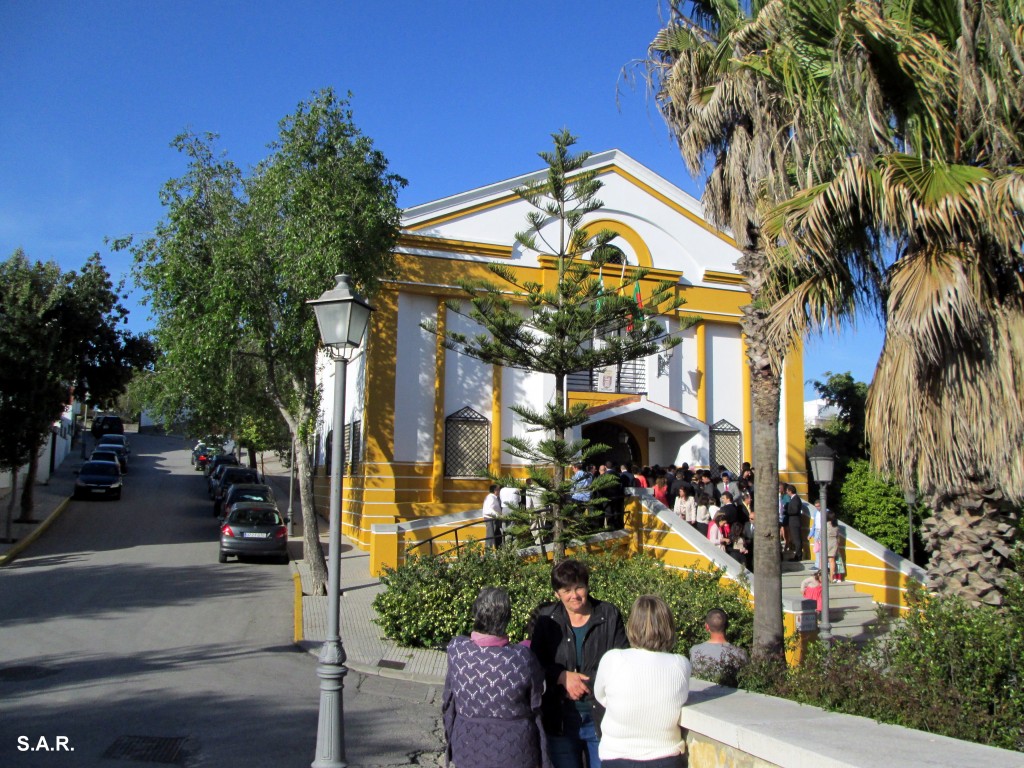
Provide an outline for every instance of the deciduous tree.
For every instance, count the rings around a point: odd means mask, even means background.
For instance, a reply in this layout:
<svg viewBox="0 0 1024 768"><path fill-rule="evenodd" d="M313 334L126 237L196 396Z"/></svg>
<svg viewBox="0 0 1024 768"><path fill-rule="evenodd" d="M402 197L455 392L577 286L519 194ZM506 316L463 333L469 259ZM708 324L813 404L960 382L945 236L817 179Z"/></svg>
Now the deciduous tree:
<svg viewBox="0 0 1024 768"><path fill-rule="evenodd" d="M155 336L162 352L155 371L164 388L165 413L175 408L202 414L205 425L237 404L243 417L259 419L260 401L269 402L296 441L296 459L304 520L304 555L311 565L314 593L322 593L327 577L314 507L310 445L317 412L316 365L320 339L313 312L304 304L332 286L334 274L348 273L364 295L373 295L380 279L391 272L400 216L396 196L405 180L389 172L387 160L357 128L347 102L328 89L317 93L281 122L269 156L247 175L214 151L213 136L180 135L173 144L189 159L188 172L166 184L161 196L168 213L152 237L134 246L137 279L149 295L157 322ZM245 387L226 385L244 379Z"/></svg>

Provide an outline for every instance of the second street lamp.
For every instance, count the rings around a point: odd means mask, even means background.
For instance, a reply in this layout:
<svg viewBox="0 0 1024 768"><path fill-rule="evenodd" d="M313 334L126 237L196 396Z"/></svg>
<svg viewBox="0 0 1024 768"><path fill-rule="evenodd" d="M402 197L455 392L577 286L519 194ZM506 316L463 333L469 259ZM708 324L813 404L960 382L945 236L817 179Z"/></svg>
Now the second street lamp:
<svg viewBox="0 0 1024 768"><path fill-rule="evenodd" d="M829 569L828 546L828 522L827 489L833 478L836 453L819 438L809 451L808 455L815 481L819 484L821 507L819 531L820 538L821 566L818 573L822 573L822 597L821 620L819 626L819 637L824 643L832 640L829 597L829 589L832 575Z"/></svg>
<svg viewBox="0 0 1024 768"><path fill-rule="evenodd" d="M347 365L360 348L373 307L352 290L347 275L336 275L336 286L309 303L314 309L323 342L335 363L334 380L334 402L331 455L331 481L329 511L328 570L328 616L327 635L319 657L317 674L320 679L320 696L316 754L312 768L345 768L343 693L343 677L347 673L345 652L340 637L340 540L343 467L345 462L343 438Z"/></svg>

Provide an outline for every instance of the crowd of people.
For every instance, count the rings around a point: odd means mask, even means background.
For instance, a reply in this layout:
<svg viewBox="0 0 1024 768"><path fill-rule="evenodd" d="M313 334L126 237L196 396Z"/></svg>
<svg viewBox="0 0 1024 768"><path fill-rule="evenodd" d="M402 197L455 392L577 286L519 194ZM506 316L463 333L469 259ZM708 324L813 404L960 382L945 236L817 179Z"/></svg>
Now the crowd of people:
<svg viewBox="0 0 1024 768"><path fill-rule="evenodd" d="M669 606L657 595L638 596L625 623L617 606L590 595L588 568L579 561L568 559L553 565L550 582L556 600L539 606L532 614L528 639L513 645L506 634L513 607L504 588L483 588L473 606L473 633L454 638L448 646L448 666L442 708L449 758L457 768L636 768L682 768L685 743L681 730L682 709L688 697L691 671L746 663L746 654L726 641L728 618L719 608L709 612L704 622L710 639L690 649L690 657L675 653L675 627Z"/></svg>
<svg viewBox="0 0 1024 768"><path fill-rule="evenodd" d="M685 462L680 466L659 467L618 465L610 461L600 465L573 464L570 479L572 500L598 511L593 516L596 526L611 530L623 530L625 522L624 508L627 488L648 488L654 498L677 515L679 520L692 526L712 544L751 571L754 567L755 512L754 507L754 470L746 461L737 475L721 466L715 471L708 469L691 469ZM839 550L840 533L834 512L829 511L826 520L829 534L826 554L819 553L823 527L819 510L810 510L794 485L780 482L778 488L778 515L780 554L783 560L802 560L807 551L813 552L819 568L823 568L827 557L828 572L835 581L842 578L843 565ZM492 485L482 509L487 525L487 546L496 546L502 543L502 520L515 506L528 509L541 507L537 495L528 484L524 493L517 488ZM539 520L534 523L534 539L539 545L544 539L544 522ZM805 516L811 516L810 532L806 540L803 533ZM611 475L616 482L596 480Z"/></svg>

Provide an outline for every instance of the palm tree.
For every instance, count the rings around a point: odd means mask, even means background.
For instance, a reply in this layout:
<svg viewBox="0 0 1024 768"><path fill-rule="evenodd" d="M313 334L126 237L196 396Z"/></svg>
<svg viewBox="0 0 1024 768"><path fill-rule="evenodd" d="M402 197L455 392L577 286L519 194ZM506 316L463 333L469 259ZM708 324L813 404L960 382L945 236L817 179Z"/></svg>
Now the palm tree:
<svg viewBox="0 0 1024 768"><path fill-rule="evenodd" d="M864 309L878 312L886 322L886 338L870 391L866 427L875 466L900 477L906 489L916 487L930 500L933 514L923 525L931 587L979 602L1001 605L1003 577L1021 529L1013 505L1024 499L1024 271L1021 249L1024 238L1024 58L1024 9L1012 0L951 0L830 3L823 0L787 0L777 22L789 56L805 57L801 66L761 72L787 91L799 111L817 116L793 136L818 161L804 165L806 187L765 216L766 241L775 246L769 259L776 281L767 293L774 303L769 337L783 340L823 325L842 325Z"/></svg>
<svg viewBox="0 0 1024 768"><path fill-rule="evenodd" d="M731 232L743 254L735 265L743 275L752 300L743 309L742 329L747 345L752 391L752 462L755 468L755 510L758 521L773 521L777 519L778 431L782 361L791 344L787 339L766 334L768 304L764 303L765 247L757 201L786 199L789 186L790 127L794 116L774 81L761 77L754 63L768 48L774 37L773 22L779 0L741 4L736 0L676 0L670 3L671 18L650 46L646 68L661 111L692 174L708 173L701 203L713 224ZM761 524L755 546L754 592L755 596L754 645L756 654L780 655L783 641L778 526Z"/></svg>

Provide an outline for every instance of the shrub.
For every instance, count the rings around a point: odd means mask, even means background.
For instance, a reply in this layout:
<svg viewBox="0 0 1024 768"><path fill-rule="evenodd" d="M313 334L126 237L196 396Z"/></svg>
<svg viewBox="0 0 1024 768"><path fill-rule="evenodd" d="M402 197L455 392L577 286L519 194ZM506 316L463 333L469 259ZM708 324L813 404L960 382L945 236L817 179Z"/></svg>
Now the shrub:
<svg viewBox="0 0 1024 768"><path fill-rule="evenodd" d="M890 632L863 648L841 641L826 649L823 644L812 644L800 667L788 669L776 662L755 659L740 672L739 685L745 689L894 724L1002 748L1024 751L1024 694L1020 686L1024 673L1024 583L1018 575L1010 578L1007 607L1001 611L987 606L973 607L957 597L927 597L920 589L911 593L912 610L890 628Z"/></svg>
<svg viewBox="0 0 1024 768"><path fill-rule="evenodd" d="M472 603L483 586L501 586L508 590L514 610L508 633L514 643L524 638L529 616L538 605L554 600L550 585L550 563L522 561L511 549L486 550L473 545L456 556L414 557L397 569L388 569L382 579L385 589L374 601L378 624L387 636L405 646L443 648L454 635L470 633L472 621ZM724 608L731 618L729 633L731 642L748 648L752 640L752 611L744 593L736 585L721 582L721 571L700 571L681 575L648 556L621 557L606 554L578 556L590 567L592 595L617 605L626 619L635 598L642 594L660 594L671 607L678 629L676 652L685 653L691 645L706 640L703 624L706 612L714 607Z"/></svg>
<svg viewBox="0 0 1024 768"><path fill-rule="evenodd" d="M867 460L857 460L850 462L847 475L840 488L840 515L858 530L894 552L902 554L907 550L908 528L908 519L906 503L902 492L898 486L872 471Z"/></svg>

